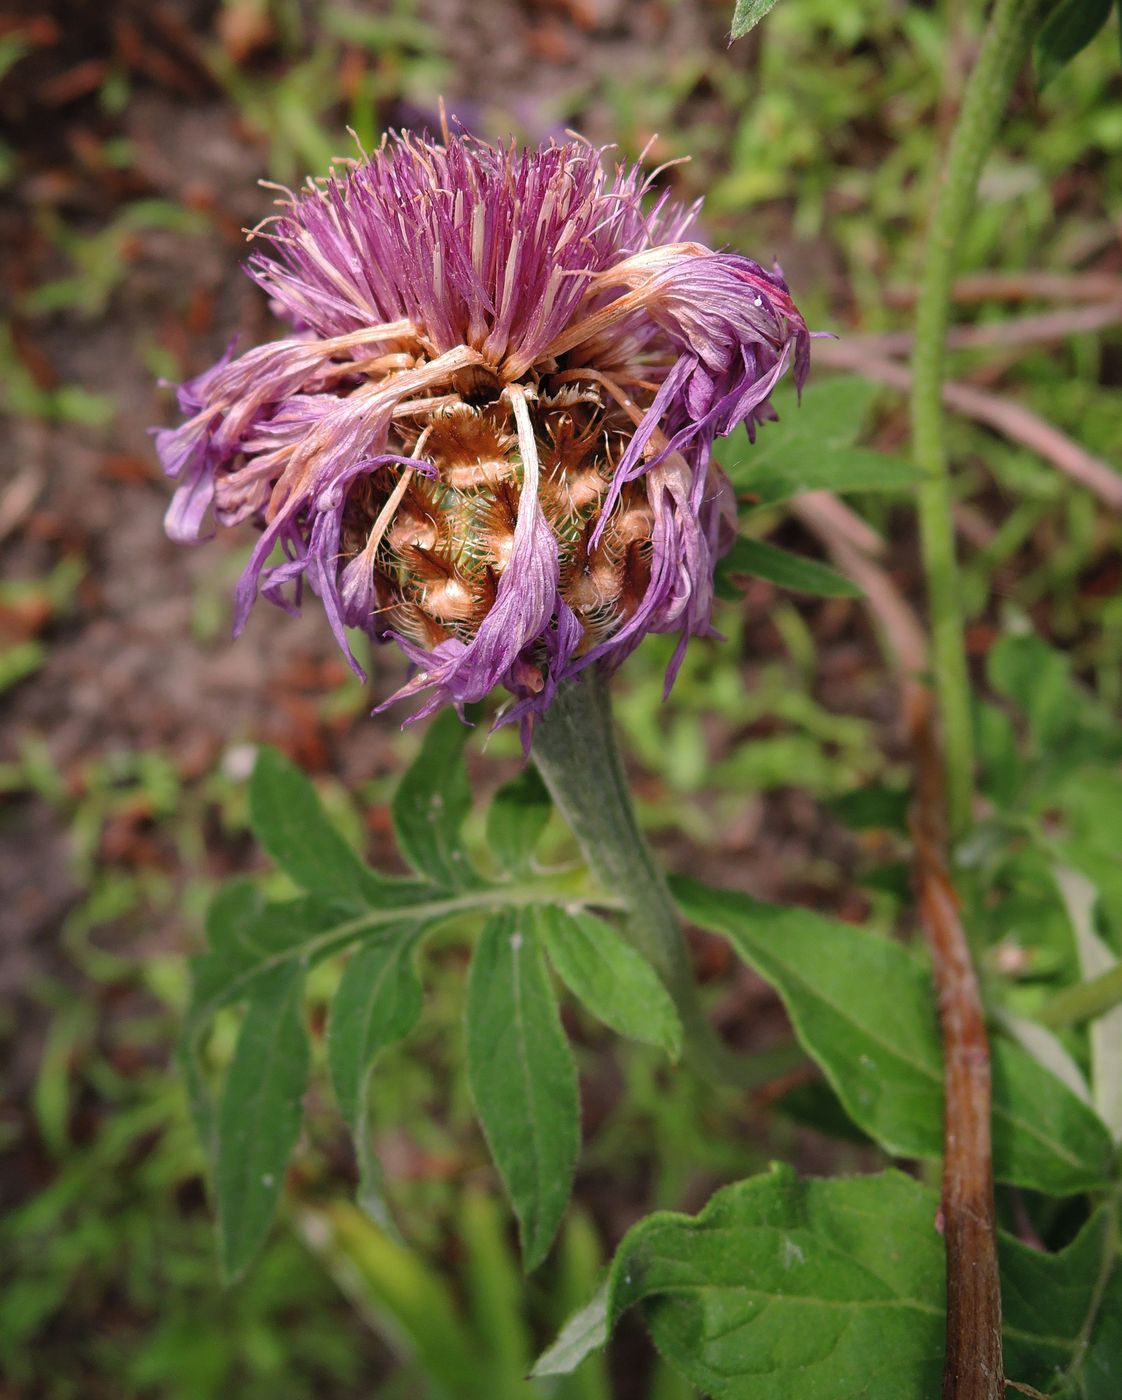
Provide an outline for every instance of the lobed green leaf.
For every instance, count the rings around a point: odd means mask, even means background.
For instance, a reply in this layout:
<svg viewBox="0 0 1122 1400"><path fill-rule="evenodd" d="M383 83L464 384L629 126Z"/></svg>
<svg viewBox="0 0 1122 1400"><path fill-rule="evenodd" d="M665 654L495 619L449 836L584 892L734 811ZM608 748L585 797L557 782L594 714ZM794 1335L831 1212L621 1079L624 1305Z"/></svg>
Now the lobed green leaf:
<svg viewBox="0 0 1122 1400"><path fill-rule="evenodd" d="M1055 1396L1084 1400L1114 1400L1119 1390L1119 1366L1122 1355L1122 1258L1119 1254L1117 1199L1098 1209L1068 1248L1051 1255L1006 1236L998 1236L1006 1375L1012 1380Z"/></svg>
<svg viewBox="0 0 1122 1400"><path fill-rule="evenodd" d="M187 1019L187 1036L198 1034L218 1009L247 995L255 980L285 964L298 960L313 964L359 940L391 938L399 929L413 927L420 917L434 918L444 906L452 918L457 904L430 887L413 882L387 881L381 886L381 905L356 915L351 905L315 897L268 903L249 881L234 881L215 896L207 915L208 949L192 961L192 997Z"/></svg>
<svg viewBox="0 0 1122 1400"><path fill-rule="evenodd" d="M755 444L749 441L746 429L738 427L719 447L719 458L728 473L733 477L743 466L753 471L764 467L775 468L788 460L793 453L828 458L835 452L853 447L862 431L880 391L872 382L855 375L816 378L798 395L790 384L782 386L773 397L772 402L779 415L776 421L768 423L759 433Z"/></svg>

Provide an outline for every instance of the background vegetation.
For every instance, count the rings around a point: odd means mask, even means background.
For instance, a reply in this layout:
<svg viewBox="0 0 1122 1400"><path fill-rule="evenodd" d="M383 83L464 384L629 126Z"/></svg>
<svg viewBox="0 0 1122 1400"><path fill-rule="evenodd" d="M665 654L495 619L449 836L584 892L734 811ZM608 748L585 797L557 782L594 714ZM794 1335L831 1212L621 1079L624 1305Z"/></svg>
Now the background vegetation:
<svg viewBox="0 0 1122 1400"><path fill-rule="evenodd" d="M266 211L256 177L293 182L348 147L347 123L370 145L385 126L431 121L437 94L479 134L537 139L571 125L633 157L646 145L684 198L704 194L707 238L781 263L809 322L874 355L906 324L931 197L932 146L944 140L980 28L979 5L790 0L730 51L726 0L347 4L233 0L18 7L0 32L3 311L0 346L10 464L0 481L0 704L2 1032L9 1066L0 1113L0 1374L16 1396L441 1396L516 1395L688 1395L625 1319L611 1354L561 1381L523 1382L528 1362L593 1284L628 1225L654 1208L699 1209L715 1188L780 1158L822 1175L881 1166L884 1155L848 1123L830 1088L796 1054L776 995L705 937L693 949L719 1023L762 1067L754 1096L707 1089L568 1010L582 1077L585 1140L574 1210L555 1258L523 1289L510 1222L467 1103L461 1023L467 944L451 930L426 952L426 1004L408 1049L390 1048L379 1063L373 1127L407 1254L350 1206L356 1166L327 1089L320 1034L306 1127L267 1252L241 1284L221 1292L200 1160L174 1055L204 903L218 881L257 860L246 830L253 745L272 741L310 771L342 830L383 868L393 862L389 796L420 740L365 712L400 681L399 662L380 654L370 694L345 675L312 617L295 628L261 612L234 650L226 640L238 545L183 554L159 534L165 493L144 434L170 410L155 378L179 379L209 364L234 332L260 336L268 314L240 272L241 229ZM1122 934L1122 880L1116 867L1122 643L1118 530L1096 499L1026 445L954 418L954 453L984 792L997 817L980 828L963 890L986 976L1014 1011L1036 1010L1073 969L1070 915L1050 873L1056 858L1097 882L1108 938ZM693 648L668 705L659 703L667 647L652 641L623 671L616 700L645 820L669 868L890 931L909 907L902 824L905 767L894 692L860 599L795 592L758 577L721 609L722 642ZM1025 84L986 176L964 250L959 319L992 329L990 343L954 351L953 377L1035 411L1108 463L1120 462L1122 107L1115 25L1037 96ZM817 435L896 452L907 437L903 401L890 389L824 388L803 410L809 463ZM895 584L922 603L912 507L898 496L871 491L848 498L882 537ZM1003 1187L1002 1225L1057 1248L1076 1235L1081 1208ZM813 556L822 546L778 495L751 511L750 533ZM518 771L514 737L477 730L467 760L483 793ZM1101 310L1037 342L999 337L1011 315L1052 305ZM312 1002L326 1007L340 974L329 961L312 974ZM566 858L566 835L554 820L542 850ZM485 844L482 811L468 818L468 844ZM230 1056L234 1024L224 1024L214 1054Z"/></svg>

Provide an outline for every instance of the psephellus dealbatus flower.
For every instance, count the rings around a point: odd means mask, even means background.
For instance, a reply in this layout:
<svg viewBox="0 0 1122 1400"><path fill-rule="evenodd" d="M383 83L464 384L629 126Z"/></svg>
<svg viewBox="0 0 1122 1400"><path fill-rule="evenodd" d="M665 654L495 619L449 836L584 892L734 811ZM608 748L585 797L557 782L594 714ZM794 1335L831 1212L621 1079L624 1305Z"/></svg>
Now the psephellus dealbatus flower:
<svg viewBox="0 0 1122 1400"><path fill-rule="evenodd" d="M255 229L248 271L292 329L286 337L223 359L178 391L183 425L157 433L159 457L178 485L165 522L173 539L193 542L220 526L252 522L261 532L236 592L236 630L241 630L258 593L291 610L310 587L356 672L346 628L396 642L416 665L415 675L393 698L424 696L413 717L480 699L501 683L514 695L503 717L530 722L550 705L559 684L594 663L611 670L650 632L681 634L671 678L688 637L709 631L714 566L736 526L731 491L710 453L715 438L774 416L768 396L788 369L801 387L809 363L809 334L781 276L738 253L712 250L688 237L698 209L675 205L636 164L606 172L603 153L575 139L531 149L493 146L459 134L438 142L405 132L280 200L280 211Z"/></svg>

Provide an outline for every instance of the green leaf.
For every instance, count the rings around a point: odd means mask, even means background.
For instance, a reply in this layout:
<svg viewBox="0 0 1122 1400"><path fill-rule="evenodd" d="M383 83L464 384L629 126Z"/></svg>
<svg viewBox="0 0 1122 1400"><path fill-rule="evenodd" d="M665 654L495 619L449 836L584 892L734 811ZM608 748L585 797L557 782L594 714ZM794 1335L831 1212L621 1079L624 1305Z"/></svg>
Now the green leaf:
<svg viewBox="0 0 1122 1400"><path fill-rule="evenodd" d="M836 493L865 492L910 493L918 480L918 473L910 462L868 448L854 447L834 449L824 455L821 449L808 446L793 449L783 461L756 466L750 457L739 460L733 481L738 490L753 495L757 506L770 506L805 493L824 490Z"/></svg>
<svg viewBox="0 0 1122 1400"><path fill-rule="evenodd" d="M697 1217L660 1213L641 1221L625 1236L602 1289L568 1324L533 1369L535 1377L568 1374L604 1342L624 1310L638 1302L657 1346L700 1390L718 1400L857 1400L917 1400L938 1394L943 1350L944 1250L935 1226L937 1194L894 1170L870 1177L799 1181L787 1165L719 1191ZM1082 1400L1115 1400L1122 1343L1122 1279L1114 1205L1101 1208L1067 1249L1050 1255L999 1233L1005 1366L1010 1381Z"/></svg>
<svg viewBox="0 0 1122 1400"><path fill-rule="evenodd" d="M203 1036L217 1009L252 994L259 979L297 962L311 966L357 942L389 940L420 925L435 926L478 906L478 899L468 895L453 896L412 881L381 880L368 871L379 905L356 915L352 906L314 897L268 904L250 881L233 881L216 894L207 913L208 950L191 961L192 989L179 1052L193 1120L202 1143L211 1146L214 1130L211 1097L199 1050Z"/></svg>
<svg viewBox="0 0 1122 1400"><path fill-rule="evenodd" d="M405 1037L415 1024L422 1006L422 988L411 960L418 930L410 929L390 941L362 948L349 958L331 1007L327 1043L328 1063L334 1091L345 1120L353 1127L359 1119L370 1069L380 1051Z"/></svg>
<svg viewBox="0 0 1122 1400"><path fill-rule="evenodd" d="M718 566L719 575L726 578L736 574L745 574L765 579L781 587L818 596L833 597L861 597L863 591L850 580L826 565L796 555L763 541L740 536Z"/></svg>
<svg viewBox="0 0 1122 1400"><path fill-rule="evenodd" d="M463 1285L470 1313L471 1331L478 1347L487 1357L487 1368L493 1388L494 1400L529 1400L523 1383L533 1354L524 1309L524 1284L515 1254L509 1242L507 1215L495 1193L476 1187L464 1192L458 1223L458 1235L462 1256Z"/></svg>
<svg viewBox="0 0 1122 1400"><path fill-rule="evenodd" d="M1043 751L1069 731L1076 717L1078 705L1069 659L1034 635L1004 635L994 644L987 658L987 675L992 686L1024 713L1030 737L1037 751Z"/></svg>
<svg viewBox="0 0 1122 1400"><path fill-rule="evenodd" d="M857 830L875 830L880 829L906 833L910 795L906 789L877 784L871 784L833 798L824 805L842 824Z"/></svg>
<svg viewBox="0 0 1122 1400"><path fill-rule="evenodd" d="M471 805L471 790L462 754L470 731L450 709L439 714L430 724L417 757L401 779L393 800L393 819L400 849L413 868L446 888L457 888L477 881L461 842L461 828Z"/></svg>
<svg viewBox="0 0 1122 1400"><path fill-rule="evenodd" d="M468 1078L477 1112L493 1158L505 1184L519 1222L525 1266L528 1272L544 1260L568 1202L580 1138L578 1092L574 1065L532 921L505 910L484 926L471 963L465 1007Z"/></svg>
<svg viewBox="0 0 1122 1400"><path fill-rule="evenodd" d="M675 895L686 917L727 937L743 958L779 991L801 1045L818 1063L853 1120L893 1154L936 1158L941 1153L943 1086L934 994L928 973L904 947L851 925L832 921L807 910L766 905L739 893L714 890L681 878L673 882ZM1051 1073L1015 1044L996 1036L992 1044L994 1173L998 1179L1056 1195L1094 1188L1107 1178L1111 1141L1098 1116Z"/></svg>
<svg viewBox="0 0 1122 1400"><path fill-rule="evenodd" d="M498 790L487 813L487 840L493 854L506 870L515 875L526 873L537 844L550 816L552 801L535 766L527 764L519 775Z"/></svg>
<svg viewBox="0 0 1122 1400"><path fill-rule="evenodd" d="M268 906L252 882L242 879L229 882L214 895L206 914L207 951L191 960L191 994L178 1055L185 1078L192 1118L199 1137L210 1156L216 1155L214 1105L200 1050L203 1035L217 1009L246 996L260 977L294 963L306 954L323 928L336 927L350 912L310 899Z"/></svg>
<svg viewBox="0 0 1122 1400"><path fill-rule="evenodd" d="M452 918L457 904L428 887L411 882L383 882L380 906L355 915L350 905L313 897L267 904L251 883L237 880L216 894L207 914L208 950L192 961L192 996L187 1018L187 1035L197 1034L219 1008L246 995L257 978L297 959L311 965L361 939L388 938L402 927L413 927L419 918L436 919L444 906Z"/></svg>
<svg viewBox="0 0 1122 1400"><path fill-rule="evenodd" d="M338 900L352 900L358 908L367 904L375 878L330 822L312 782L293 764L274 748L264 747L259 750L251 779L249 795L251 827L264 848L280 868L302 889Z"/></svg>
<svg viewBox="0 0 1122 1400"><path fill-rule="evenodd" d="M996 1014L996 1023L1007 1034L1062 1082L1084 1103L1092 1105L1091 1094L1083 1072L1057 1035L1038 1021L1018 1016L1000 1007Z"/></svg>
<svg viewBox="0 0 1122 1400"><path fill-rule="evenodd" d="M373 1315L379 1325L416 1364L428 1384L422 1394L459 1400L493 1400L494 1389L474 1337L463 1319L451 1286L421 1252L393 1240L346 1200L335 1200L322 1207L303 1207L298 1215L306 1241L361 1316Z"/></svg>
<svg viewBox="0 0 1122 1400"><path fill-rule="evenodd" d="M221 1261L227 1280L240 1276L265 1239L280 1194L286 1165L298 1136L310 1062L309 1040L302 1013L303 967L295 963L277 969L257 983L243 1023L223 1093L218 1122L218 1158L215 1179Z"/></svg>
<svg viewBox="0 0 1122 1400"><path fill-rule="evenodd" d="M1093 1104L1116 1142L1122 1140L1122 1006L1118 1006L1092 1021L1088 1032L1090 1040ZM1110 972L1119 965L1119 960L1097 933L1094 923L1094 908L1100 897L1094 885L1075 870L1060 866L1054 873L1074 934L1081 975L1087 981Z"/></svg>
<svg viewBox="0 0 1122 1400"><path fill-rule="evenodd" d="M1041 28L1034 47L1034 62L1039 88L1044 88L1075 57L1093 40L1106 23L1112 6L1112 0L1060 0Z"/></svg>
<svg viewBox="0 0 1122 1400"><path fill-rule="evenodd" d="M799 397L791 385L783 385L771 399L779 414L778 420L761 426L755 444L749 441L745 427L737 428L718 448L719 461L738 487L750 483L750 474L780 468L793 457L805 460L827 459L837 452L852 448L861 434L879 392L878 386L858 376L836 376L813 380Z"/></svg>
<svg viewBox="0 0 1122 1400"><path fill-rule="evenodd" d="M741 38L761 20L776 4L778 0L736 0L732 24L731 37L734 40Z"/></svg>
<svg viewBox="0 0 1122 1400"><path fill-rule="evenodd" d="M584 1300L597 1287L605 1272L603 1249L597 1228L588 1213L577 1204L569 1213L559 1240L557 1263L550 1292L548 1320L556 1325L582 1307ZM549 1387L548 1392L560 1400L613 1400L614 1391L605 1357L601 1355L588 1356L575 1375ZM649 1400L672 1400L653 1380L647 1392Z"/></svg>
<svg viewBox="0 0 1122 1400"><path fill-rule="evenodd" d="M1119 1359L1122 1355L1122 1263L1115 1203L1101 1207L1067 1248L1051 1255L999 1235L999 1262L1001 1275L1005 1371L1010 1379L1071 1400L1114 1400L1119 1391Z"/></svg>
<svg viewBox="0 0 1122 1400"><path fill-rule="evenodd" d="M536 909L537 926L553 966L571 993L598 1018L624 1037L662 1047L676 1061L681 1051L682 1028L672 1001L650 964L605 921L584 912L571 913L554 904Z"/></svg>
<svg viewBox="0 0 1122 1400"><path fill-rule="evenodd" d="M571 1374L593 1352L604 1346L608 1339L609 1281L605 1281L589 1302L573 1314L567 1321L551 1346L538 1358L531 1372L532 1377L541 1377Z"/></svg>
<svg viewBox="0 0 1122 1400"><path fill-rule="evenodd" d="M383 1201L380 1167L371 1144L369 1119L370 1087L375 1060L382 1050L404 1038L414 1027L422 1007L422 988L411 958L420 931L414 927L399 931L391 940L362 948L350 957L332 1003L327 1038L327 1057L333 1088L344 1117L353 1133L360 1174L358 1202L383 1228L390 1228L388 1212Z"/></svg>
<svg viewBox="0 0 1122 1400"><path fill-rule="evenodd" d="M800 1182L786 1165L718 1192L697 1217L663 1213L648 1216L627 1234L610 1269L604 1325L591 1304L583 1323L583 1339L575 1330L540 1360L535 1375L569 1370L618 1318L629 1307L639 1303L658 1349L700 1390L718 1400L839 1400L843 1397L875 1396L877 1400L915 1400L938 1393L943 1345L943 1245L934 1227L937 1198L910 1178L892 1171L873 1177Z"/></svg>

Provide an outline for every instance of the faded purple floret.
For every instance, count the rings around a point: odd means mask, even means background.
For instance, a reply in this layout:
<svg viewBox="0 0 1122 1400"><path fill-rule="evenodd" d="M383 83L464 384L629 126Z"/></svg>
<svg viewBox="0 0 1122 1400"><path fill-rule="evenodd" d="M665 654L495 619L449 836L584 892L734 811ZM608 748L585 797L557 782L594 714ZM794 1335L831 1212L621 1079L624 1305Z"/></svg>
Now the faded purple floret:
<svg viewBox="0 0 1122 1400"><path fill-rule="evenodd" d="M681 633L672 675L688 637L709 631L714 562L728 546L736 516L727 483L710 459L714 438L770 419L769 395L788 369L801 388L809 364L809 335L781 277L747 258L685 240L696 213L654 196L638 166L606 175L598 151L577 142L503 150L460 136L438 144L406 134L282 201L283 212L262 226L248 272L292 326L289 337L223 359L179 390L182 426L157 433L158 454L177 487L166 520L172 538L197 541L215 526L253 521L262 532L236 593L238 631L258 593L291 610L307 585L318 597L352 666L346 628L397 640L418 670L399 696L429 692L418 714L479 699L501 683L516 697L506 717L527 720L548 706L559 684L589 664L617 665L649 631Z"/></svg>

